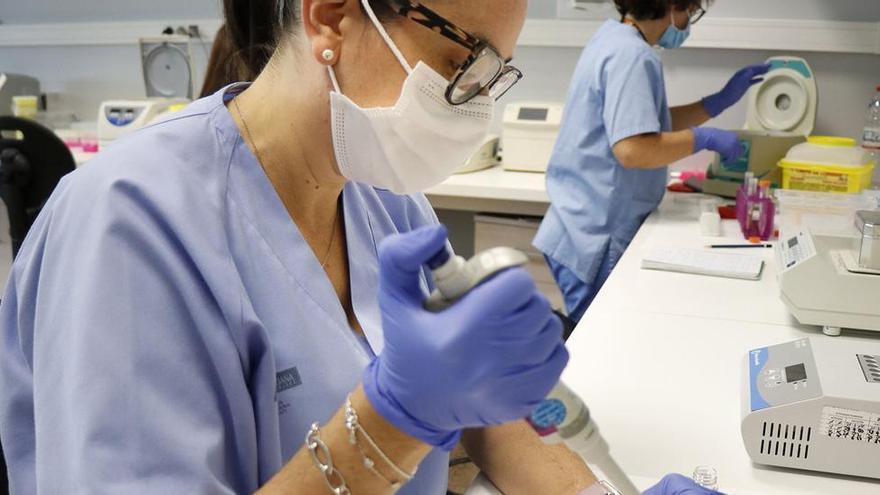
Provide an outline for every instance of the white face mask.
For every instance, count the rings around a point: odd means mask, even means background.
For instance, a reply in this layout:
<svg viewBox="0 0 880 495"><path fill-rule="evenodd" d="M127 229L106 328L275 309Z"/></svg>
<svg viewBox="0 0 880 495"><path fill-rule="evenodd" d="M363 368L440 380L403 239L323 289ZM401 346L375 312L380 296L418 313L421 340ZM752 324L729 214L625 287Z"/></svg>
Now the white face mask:
<svg viewBox="0 0 880 495"><path fill-rule="evenodd" d="M340 172L349 180L389 190L398 194L410 194L423 191L444 181L481 146L488 132L493 117L495 99L481 95L461 106L452 106L446 101L445 94L449 81L423 62L419 62L413 71L371 10L368 1L363 2L373 23L408 74L399 99L393 107L373 108L362 108L342 94L332 67L328 67L335 91L331 95L331 124L334 149Z"/></svg>

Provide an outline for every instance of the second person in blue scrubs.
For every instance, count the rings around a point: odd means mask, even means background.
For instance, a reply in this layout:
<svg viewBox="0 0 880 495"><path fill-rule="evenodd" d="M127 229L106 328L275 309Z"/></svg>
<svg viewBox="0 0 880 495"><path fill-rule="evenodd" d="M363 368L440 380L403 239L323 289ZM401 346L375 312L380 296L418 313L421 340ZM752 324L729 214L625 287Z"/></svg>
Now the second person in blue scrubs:
<svg viewBox="0 0 880 495"><path fill-rule="evenodd" d="M564 296L569 316L579 321L647 216L658 206L664 195L667 177L667 165L701 150L717 151L726 159L736 159L742 151L736 133L710 128L698 127L739 101L770 67L763 65L750 66L738 72L722 91L691 105L668 108L662 64L654 46L672 49L680 47L688 37L691 26L704 15L706 0L615 0L623 21L609 21L600 28L581 56L569 93L561 130L547 173L547 186L552 204L533 244L543 252Z"/></svg>

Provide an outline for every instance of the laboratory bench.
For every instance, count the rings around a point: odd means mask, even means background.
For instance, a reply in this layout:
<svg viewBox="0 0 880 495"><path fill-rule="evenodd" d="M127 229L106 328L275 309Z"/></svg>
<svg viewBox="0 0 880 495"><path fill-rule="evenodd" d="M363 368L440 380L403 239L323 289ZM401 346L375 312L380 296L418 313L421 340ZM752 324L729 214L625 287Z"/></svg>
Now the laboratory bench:
<svg viewBox="0 0 880 495"><path fill-rule="evenodd" d="M840 337L825 337L820 328L800 325L788 313L778 296L777 271L773 249L753 249L750 254L762 256L766 263L760 281L747 281L640 269L642 256L651 249L671 247L700 248L713 241L743 242L735 221L723 221L723 238L706 238L701 235L698 220L700 195L668 194L658 210L646 221L567 344L572 357L562 379L585 400L614 457L636 484L645 489L670 471L690 475L698 465L708 465L718 470L720 490L731 495L855 495L880 493L880 481L753 465L744 447L740 431L745 359L750 350L806 337L875 342L880 334L846 332ZM472 487L467 495L484 495L492 492L484 487Z"/></svg>
<svg viewBox="0 0 880 495"><path fill-rule="evenodd" d="M550 201L545 184L545 175L540 173L507 171L499 166L484 170L452 176L441 184L428 190L425 194L436 209L445 210L476 212L543 217L548 209Z"/></svg>

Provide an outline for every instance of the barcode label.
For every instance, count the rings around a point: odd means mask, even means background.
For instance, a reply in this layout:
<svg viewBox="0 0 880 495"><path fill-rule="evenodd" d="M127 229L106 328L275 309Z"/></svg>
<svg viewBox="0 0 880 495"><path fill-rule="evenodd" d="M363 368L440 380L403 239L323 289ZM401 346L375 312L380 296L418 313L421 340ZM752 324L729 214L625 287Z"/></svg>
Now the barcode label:
<svg viewBox="0 0 880 495"><path fill-rule="evenodd" d="M822 435L837 439L843 439L880 445L880 414L832 407L824 407L819 430Z"/></svg>

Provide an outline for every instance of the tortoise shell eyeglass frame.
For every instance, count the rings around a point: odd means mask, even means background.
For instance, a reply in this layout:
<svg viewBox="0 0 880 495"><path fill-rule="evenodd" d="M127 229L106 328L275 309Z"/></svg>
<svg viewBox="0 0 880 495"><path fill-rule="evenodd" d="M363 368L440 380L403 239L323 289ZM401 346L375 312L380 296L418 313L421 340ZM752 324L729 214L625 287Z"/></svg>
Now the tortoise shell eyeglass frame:
<svg viewBox="0 0 880 495"><path fill-rule="evenodd" d="M447 102L456 106L466 103L487 90L490 97L498 100L523 78L522 72L514 66L507 65L507 62L493 46L462 29L427 7L415 1L407 0L385 0L385 2L396 14L411 20L471 51L470 55L457 71L445 94Z"/></svg>

